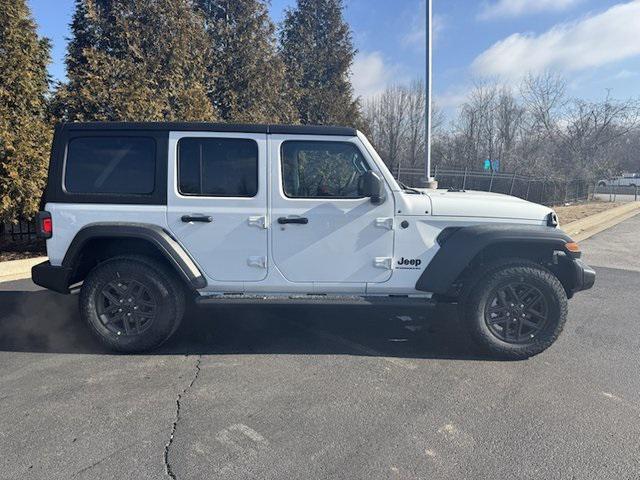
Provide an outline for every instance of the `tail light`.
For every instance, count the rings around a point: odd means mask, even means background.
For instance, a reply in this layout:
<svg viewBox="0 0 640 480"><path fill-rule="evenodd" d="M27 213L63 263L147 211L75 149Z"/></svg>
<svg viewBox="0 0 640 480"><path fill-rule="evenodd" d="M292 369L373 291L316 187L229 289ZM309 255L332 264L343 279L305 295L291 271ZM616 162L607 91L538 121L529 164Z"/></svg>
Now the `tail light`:
<svg viewBox="0 0 640 480"><path fill-rule="evenodd" d="M44 211L39 211L36 216L36 233L39 238L47 239L52 237L53 229L53 224L50 212Z"/></svg>

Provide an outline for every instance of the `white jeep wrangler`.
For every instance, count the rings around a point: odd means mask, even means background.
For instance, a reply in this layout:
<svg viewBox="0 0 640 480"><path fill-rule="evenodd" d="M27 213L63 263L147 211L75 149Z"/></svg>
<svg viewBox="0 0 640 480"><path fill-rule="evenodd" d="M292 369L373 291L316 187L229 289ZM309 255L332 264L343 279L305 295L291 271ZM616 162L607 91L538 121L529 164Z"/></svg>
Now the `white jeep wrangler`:
<svg viewBox="0 0 640 480"><path fill-rule="evenodd" d="M351 128L318 126L239 125L197 123L70 123L56 126L47 185L37 223L40 236L46 238L49 260L32 268L34 283L65 294L79 287L81 316L98 339L110 348L128 353L156 348L177 330L187 299L285 297L305 295L357 296L456 302L474 339L489 352L507 358L523 358L542 352L559 336L567 316L567 298L593 285L596 273L580 261L580 249L559 227L553 210L509 196L477 192L410 189L398 184L363 134Z"/></svg>

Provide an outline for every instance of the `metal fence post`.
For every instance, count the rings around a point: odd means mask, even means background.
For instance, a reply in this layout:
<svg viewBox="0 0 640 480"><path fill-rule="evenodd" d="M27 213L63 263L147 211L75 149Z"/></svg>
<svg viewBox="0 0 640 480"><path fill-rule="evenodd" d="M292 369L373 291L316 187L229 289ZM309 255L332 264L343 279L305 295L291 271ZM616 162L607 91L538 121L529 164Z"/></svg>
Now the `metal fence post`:
<svg viewBox="0 0 640 480"><path fill-rule="evenodd" d="M466 186L466 182L467 176L468 167L465 167L464 175L463 179L462 190L464 190Z"/></svg>
<svg viewBox="0 0 640 480"><path fill-rule="evenodd" d="M513 190L516 176L516 173L514 173L512 177L511 185L510 187L510 191L509 195L511 195L513 194Z"/></svg>
<svg viewBox="0 0 640 480"><path fill-rule="evenodd" d="M531 184L531 178L530 176L528 177L527 186L525 201L529 199L530 188Z"/></svg>

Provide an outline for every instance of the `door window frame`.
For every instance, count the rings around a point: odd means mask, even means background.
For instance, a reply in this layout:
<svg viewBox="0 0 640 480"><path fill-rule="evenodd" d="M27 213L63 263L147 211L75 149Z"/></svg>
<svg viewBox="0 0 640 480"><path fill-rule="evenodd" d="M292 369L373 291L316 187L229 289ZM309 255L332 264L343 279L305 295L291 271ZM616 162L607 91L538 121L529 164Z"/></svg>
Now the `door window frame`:
<svg viewBox="0 0 640 480"><path fill-rule="evenodd" d="M186 135L181 137L176 141L175 164L176 192L178 196L186 198L194 197L199 198L212 198L251 199L258 197L261 189L260 172L260 151L258 143L254 138L224 136L214 136ZM238 140L249 141L253 143L255 147L256 157L255 175L256 181L256 192L252 195L224 195L208 194L186 193L181 190L180 179L180 144L183 139L198 140ZM199 174L202 175L202 169Z"/></svg>
<svg viewBox="0 0 640 480"><path fill-rule="evenodd" d="M168 159L164 161L168 166L167 178L168 192L167 205L170 198L178 200L181 205L189 204L207 206L209 201L224 202L244 202L266 201L269 182L268 135L261 133L257 133L214 131L195 130L173 130L169 132L168 141ZM179 168L178 163L179 159L178 144L182 138L213 139L242 139L254 141L258 148L258 187L254 197L219 196L184 194L179 191Z"/></svg>

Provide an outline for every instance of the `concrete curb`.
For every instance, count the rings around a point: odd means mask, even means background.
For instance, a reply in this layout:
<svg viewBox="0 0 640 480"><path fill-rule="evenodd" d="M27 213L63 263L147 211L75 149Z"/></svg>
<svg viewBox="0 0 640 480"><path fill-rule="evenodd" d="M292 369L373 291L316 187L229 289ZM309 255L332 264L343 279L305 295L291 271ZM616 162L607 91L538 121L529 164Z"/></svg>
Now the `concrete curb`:
<svg viewBox="0 0 640 480"><path fill-rule="evenodd" d="M561 226L562 229L577 242L583 241L592 236L616 225L627 219L632 217L640 213L640 201L638 202L630 202L620 206L584 218Z"/></svg>
<svg viewBox="0 0 640 480"><path fill-rule="evenodd" d="M31 267L48 259L45 255L40 257L36 257L24 259L0 262L0 282L29 278L31 274Z"/></svg>

